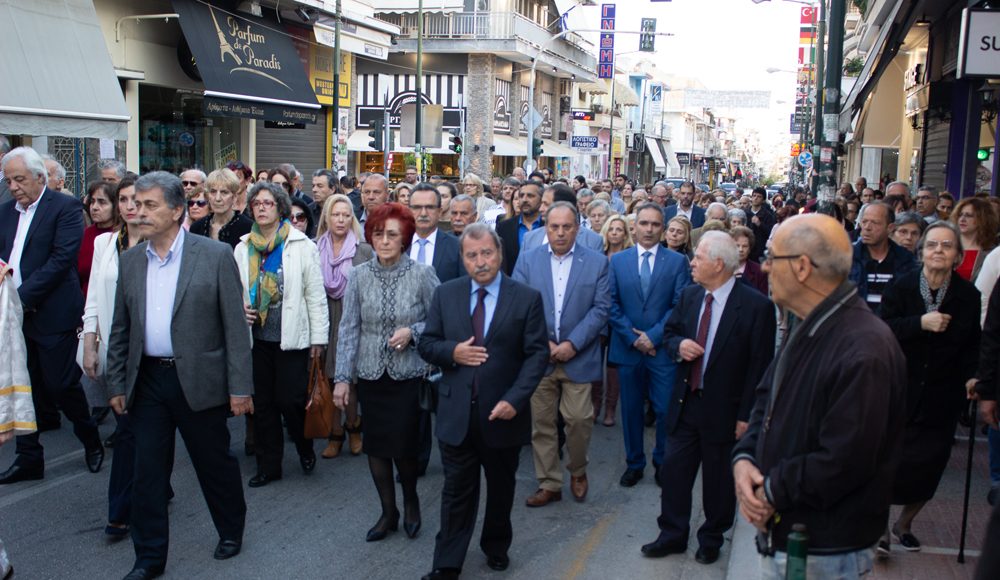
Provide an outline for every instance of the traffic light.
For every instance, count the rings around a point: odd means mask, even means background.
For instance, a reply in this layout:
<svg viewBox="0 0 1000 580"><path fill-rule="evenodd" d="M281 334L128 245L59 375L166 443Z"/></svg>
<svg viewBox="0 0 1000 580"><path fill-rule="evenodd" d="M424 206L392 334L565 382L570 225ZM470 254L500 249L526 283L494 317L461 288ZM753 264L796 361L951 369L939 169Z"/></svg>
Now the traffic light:
<svg viewBox="0 0 1000 580"><path fill-rule="evenodd" d="M532 138L532 157L536 159L543 155L543 151L542 147L543 143L542 139L538 138Z"/></svg>
<svg viewBox="0 0 1000 580"><path fill-rule="evenodd" d="M987 161L990 157L990 148L979 148L977 152L977 161Z"/></svg>
<svg viewBox="0 0 1000 580"><path fill-rule="evenodd" d="M459 155L463 152L463 143L461 135L460 129L451 129L450 132L451 133L449 149L456 154Z"/></svg>
<svg viewBox="0 0 1000 580"><path fill-rule="evenodd" d="M368 133L370 139L367 146L376 151L383 151L384 147L384 142L383 119L375 119L370 122L370 129Z"/></svg>

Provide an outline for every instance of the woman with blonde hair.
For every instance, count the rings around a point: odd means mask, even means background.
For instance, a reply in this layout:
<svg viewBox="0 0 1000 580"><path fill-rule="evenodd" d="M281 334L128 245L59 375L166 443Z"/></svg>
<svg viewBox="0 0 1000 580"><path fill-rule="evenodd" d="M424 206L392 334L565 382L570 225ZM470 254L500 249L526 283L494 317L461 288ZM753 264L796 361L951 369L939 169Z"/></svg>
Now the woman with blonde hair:
<svg viewBox="0 0 1000 580"><path fill-rule="evenodd" d="M472 172L466 174L460 185L461 185L459 193L468 195L476 201L477 216L485 216L488 210L494 207L496 203L484 195L484 185L482 179Z"/></svg>
<svg viewBox="0 0 1000 580"><path fill-rule="evenodd" d="M678 252L690 259L694 256L690 243L692 226L690 221L681 216L677 216L668 221L667 226L664 231L664 239L667 248Z"/></svg>
<svg viewBox="0 0 1000 580"><path fill-rule="evenodd" d="M320 263L328 304L330 323L330 333L325 360L325 370L332 390L334 386L333 378L336 371L336 357L338 342L338 331L343 311L343 301L348 279L353 269L374 257L373 248L365 242L361 226L354 214L351 200L344 194L334 194L324 204L316 240L320 256ZM345 438L345 429L349 438L349 450L352 455L359 455L362 451L361 419L358 414L357 385L353 382L349 388L348 400L344 411L335 406L332 429L328 439L328 443L321 456L327 459L337 457L341 452ZM346 416L346 422L342 425L342 416Z"/></svg>

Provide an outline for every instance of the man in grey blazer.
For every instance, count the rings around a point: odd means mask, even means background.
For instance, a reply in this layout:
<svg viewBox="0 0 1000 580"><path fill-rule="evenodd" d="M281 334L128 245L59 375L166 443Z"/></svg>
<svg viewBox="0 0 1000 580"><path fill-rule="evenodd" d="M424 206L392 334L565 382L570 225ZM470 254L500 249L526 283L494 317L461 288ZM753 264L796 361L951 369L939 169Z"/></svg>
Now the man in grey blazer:
<svg viewBox="0 0 1000 580"><path fill-rule="evenodd" d="M571 491L576 501L584 501L588 491L587 456L593 423L593 404L591 400L591 382L603 378L600 334L607 326L610 303L608 260L604 255L581 246L576 240L580 230L578 210L572 203L561 201L553 204L546 213L547 246L539 247L521 255L513 273L514 279L538 290L542 293L551 360L545 376L531 397L533 457L539 489L525 501L529 507L540 507L561 499L563 475L560 465L556 417L561 414L565 424L568 469L571 474Z"/></svg>
<svg viewBox="0 0 1000 580"><path fill-rule="evenodd" d="M108 387L114 412L131 414L137 450L131 528L137 561L125 580L142 580L163 574L168 548L168 491L175 431L180 430L220 538L213 557L221 560L237 555L241 549L246 510L238 462L229 449L230 439L226 416L252 413L251 344L242 306L242 284L229 246L204 237L185 234L182 228L186 202L180 179L166 172L152 172L136 180L137 226L147 241L122 254L112 327L108 345Z"/></svg>

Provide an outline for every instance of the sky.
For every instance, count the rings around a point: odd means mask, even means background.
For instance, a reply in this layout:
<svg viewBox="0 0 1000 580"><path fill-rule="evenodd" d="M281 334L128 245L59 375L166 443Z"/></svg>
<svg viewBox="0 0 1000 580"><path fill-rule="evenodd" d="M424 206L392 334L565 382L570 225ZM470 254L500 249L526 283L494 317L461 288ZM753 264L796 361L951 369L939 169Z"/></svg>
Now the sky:
<svg viewBox="0 0 1000 580"><path fill-rule="evenodd" d="M639 30L641 18L656 18L657 32L673 32L673 37L656 37L654 59L660 69L668 73L698 78L711 90L770 90L772 107L768 110L745 109L732 111L745 125L758 128L761 132L762 145L770 146L774 140L783 144L791 141L788 131L789 117L793 110L796 78L793 72L766 73L768 67L793 71L797 66L800 3L783 0L764 1L758 4L751 0L673 0L669 2L653 2L649 0L598 0L598 6L573 8L576 17L570 23L571 27L600 28L600 3L614 3L616 7L616 30ZM615 38L616 53L638 50L638 35L620 35ZM585 35L596 44L596 34Z"/></svg>

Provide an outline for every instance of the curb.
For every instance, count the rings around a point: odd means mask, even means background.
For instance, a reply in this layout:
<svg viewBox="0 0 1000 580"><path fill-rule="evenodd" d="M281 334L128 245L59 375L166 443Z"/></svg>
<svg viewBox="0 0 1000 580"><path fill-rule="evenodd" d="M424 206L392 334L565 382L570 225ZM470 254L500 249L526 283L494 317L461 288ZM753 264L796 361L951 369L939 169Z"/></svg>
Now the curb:
<svg viewBox="0 0 1000 580"><path fill-rule="evenodd" d="M755 543L756 531L751 524L741 516L737 514L733 533L729 560L726 570L726 580L757 580L761 578L759 556L757 552Z"/></svg>

